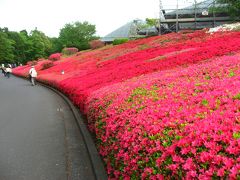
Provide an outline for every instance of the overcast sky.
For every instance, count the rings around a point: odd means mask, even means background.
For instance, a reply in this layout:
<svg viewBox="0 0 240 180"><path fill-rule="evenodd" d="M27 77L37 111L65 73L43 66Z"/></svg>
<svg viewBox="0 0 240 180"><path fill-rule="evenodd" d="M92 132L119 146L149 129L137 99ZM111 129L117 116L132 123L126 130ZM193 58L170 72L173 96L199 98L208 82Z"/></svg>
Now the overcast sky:
<svg viewBox="0 0 240 180"><path fill-rule="evenodd" d="M156 18L159 16L159 0L64 0L66 1L60 0L0 0L0 27L8 27L12 31L20 31L25 29L29 32L37 27L37 29L43 32L50 37L58 37L60 29L63 28L66 23L72 23L78 21L82 22L87 21L91 24L96 25L97 35L102 37L130 21L135 19ZM162 0L164 8L176 8L176 0ZM190 5L194 0L179 0L180 6Z"/></svg>

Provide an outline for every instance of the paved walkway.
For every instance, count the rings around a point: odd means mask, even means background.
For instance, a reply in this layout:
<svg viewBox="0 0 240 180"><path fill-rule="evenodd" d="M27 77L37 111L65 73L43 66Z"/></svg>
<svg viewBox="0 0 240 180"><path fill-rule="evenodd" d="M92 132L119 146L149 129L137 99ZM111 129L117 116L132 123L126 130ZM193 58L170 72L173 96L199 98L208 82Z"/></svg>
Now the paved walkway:
<svg viewBox="0 0 240 180"><path fill-rule="evenodd" d="M81 135L74 120L72 113L64 100L53 92L39 85L32 87L28 81L18 78L12 76L8 79L0 74L0 180L54 180L77 179L95 179L89 157Z"/></svg>

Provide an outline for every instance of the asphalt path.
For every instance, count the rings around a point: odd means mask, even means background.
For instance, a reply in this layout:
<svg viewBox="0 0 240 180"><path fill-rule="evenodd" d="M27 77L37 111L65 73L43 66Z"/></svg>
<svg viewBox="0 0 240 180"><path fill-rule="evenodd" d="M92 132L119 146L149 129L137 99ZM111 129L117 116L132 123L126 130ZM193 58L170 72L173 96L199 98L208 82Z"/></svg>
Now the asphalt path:
<svg viewBox="0 0 240 180"><path fill-rule="evenodd" d="M95 179L91 164L81 134L78 129L72 113L69 107L61 97L46 88L39 85L35 86L31 86L30 82L13 76L8 79L0 73L0 180L43 180L88 179Z"/></svg>

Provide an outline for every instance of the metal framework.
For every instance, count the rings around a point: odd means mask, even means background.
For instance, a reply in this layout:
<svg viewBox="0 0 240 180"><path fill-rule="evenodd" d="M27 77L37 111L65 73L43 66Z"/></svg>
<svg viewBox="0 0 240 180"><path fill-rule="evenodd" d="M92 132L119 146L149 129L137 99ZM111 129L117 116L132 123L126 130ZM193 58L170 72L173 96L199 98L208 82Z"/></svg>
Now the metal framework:
<svg viewBox="0 0 240 180"><path fill-rule="evenodd" d="M197 3L197 0L193 0L193 5L189 8L179 8L179 0L176 0L176 8L174 9L164 9L162 5L162 0L159 0L159 27L160 29L159 34L163 34L165 32L162 32L160 27L164 24L166 25L167 24L170 29L177 32L180 30L185 29L191 29L193 30L200 29L208 27L214 27L220 24L229 22L232 19L225 14L216 14L215 9L216 4L215 0L212 1L208 6L203 8L201 5L205 2Z"/></svg>
<svg viewBox="0 0 240 180"><path fill-rule="evenodd" d="M166 21L165 20L165 17L163 11L164 13L163 5L162 4L162 0L159 0L159 35L161 35L161 30L162 32L161 27L162 22Z"/></svg>

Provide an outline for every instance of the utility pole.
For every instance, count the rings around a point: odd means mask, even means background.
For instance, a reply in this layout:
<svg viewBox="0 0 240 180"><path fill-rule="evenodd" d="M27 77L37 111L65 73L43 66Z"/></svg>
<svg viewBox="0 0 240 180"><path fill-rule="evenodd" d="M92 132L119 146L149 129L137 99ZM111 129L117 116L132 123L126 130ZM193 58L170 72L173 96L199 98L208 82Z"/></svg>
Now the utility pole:
<svg viewBox="0 0 240 180"><path fill-rule="evenodd" d="M216 25L216 20L215 7L215 0L213 2L213 27L217 26Z"/></svg>
<svg viewBox="0 0 240 180"><path fill-rule="evenodd" d="M162 4L162 0L159 0L159 34L160 36L162 32L161 31L161 20L164 19L163 8Z"/></svg>
<svg viewBox="0 0 240 180"><path fill-rule="evenodd" d="M178 8L179 8L178 4L178 0L177 0L177 4L176 17L176 32L178 32L178 26L179 22L178 21Z"/></svg>
<svg viewBox="0 0 240 180"><path fill-rule="evenodd" d="M195 31L197 28L197 11L196 13L197 7L197 0L194 0L194 15L195 27Z"/></svg>

